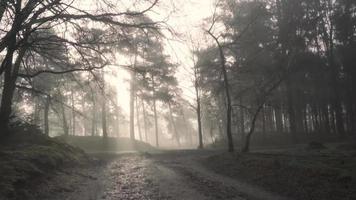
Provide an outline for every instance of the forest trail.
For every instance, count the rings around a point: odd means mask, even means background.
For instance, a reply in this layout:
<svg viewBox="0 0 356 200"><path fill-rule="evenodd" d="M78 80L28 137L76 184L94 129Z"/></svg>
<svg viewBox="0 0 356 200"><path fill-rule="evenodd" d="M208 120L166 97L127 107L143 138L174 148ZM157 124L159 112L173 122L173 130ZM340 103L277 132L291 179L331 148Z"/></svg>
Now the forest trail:
<svg viewBox="0 0 356 200"><path fill-rule="evenodd" d="M217 199L246 200L257 200L261 199L265 200L272 199L270 200L286 199L267 192L261 189L215 173L201 166L197 160L213 154L215 152L195 151L170 151L165 153L150 154L146 153L142 154L136 153L123 155L119 155L110 161L95 169L85 170L78 169L82 175L78 181L70 181L68 186L62 185L68 181L62 180L58 182L62 188L71 188L61 190L51 191L51 195L47 195L38 199L95 200L116 200L121 199L144 200L149 199L156 200L213 200ZM61 174L61 179L68 179L73 180L73 173L78 175L77 171L72 173L66 173L64 177Z"/></svg>

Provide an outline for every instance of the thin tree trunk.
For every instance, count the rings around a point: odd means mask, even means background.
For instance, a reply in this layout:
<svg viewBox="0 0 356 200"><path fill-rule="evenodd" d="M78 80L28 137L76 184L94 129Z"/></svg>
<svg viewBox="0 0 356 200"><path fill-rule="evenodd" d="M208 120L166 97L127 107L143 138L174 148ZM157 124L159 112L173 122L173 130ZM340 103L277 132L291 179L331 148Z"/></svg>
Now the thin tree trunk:
<svg viewBox="0 0 356 200"><path fill-rule="evenodd" d="M199 84L198 75L199 77L198 69L195 63L194 66L194 74L195 80L194 84L196 97L197 108L196 109L197 118L198 126L198 141L199 139L198 149L202 149L204 148L203 139L202 127L201 112L201 100L199 88Z"/></svg>
<svg viewBox="0 0 356 200"><path fill-rule="evenodd" d="M187 137L189 141L189 143L192 147L193 145L193 140L191 132L189 130L188 126L188 122L185 116L184 111L181 107L181 114L184 122L186 134L188 135Z"/></svg>
<svg viewBox="0 0 356 200"><path fill-rule="evenodd" d="M136 121L139 135L140 141L144 141L143 140L142 134L140 121L139 116L139 111L138 98L136 94L135 102L136 106L135 104L136 108Z"/></svg>
<svg viewBox="0 0 356 200"><path fill-rule="evenodd" d="M62 121L62 124L63 128L64 136L69 136L69 129L67 121L67 119L64 106L61 102Z"/></svg>
<svg viewBox="0 0 356 200"><path fill-rule="evenodd" d="M151 75L152 85L153 101L154 114L155 130L156 147L159 147L159 143L158 130L158 120L156 104L156 99L155 82L154 77L155 76Z"/></svg>
<svg viewBox="0 0 356 200"><path fill-rule="evenodd" d="M153 102L154 114L155 130L156 148L157 147L159 147L159 143L158 130L158 121L157 116L158 118L157 114L156 105L156 100L154 97Z"/></svg>
<svg viewBox="0 0 356 200"><path fill-rule="evenodd" d="M283 131L283 123L282 116L282 112L281 108L276 108L275 111L275 117L276 123L277 133L281 134Z"/></svg>
<svg viewBox="0 0 356 200"><path fill-rule="evenodd" d="M134 109L135 93L136 93L135 90L134 82L135 76L134 72L131 72L130 90L130 138L131 140L135 140L134 120L135 118L134 113L135 113Z"/></svg>
<svg viewBox="0 0 356 200"><path fill-rule="evenodd" d="M204 148L203 139L202 127L201 114L201 102L200 97L198 91L197 93L197 106L196 111L197 115L198 127L198 136L199 144L198 149L202 149ZM198 90L197 88L196 90Z"/></svg>
<svg viewBox="0 0 356 200"><path fill-rule="evenodd" d="M250 151L250 143L251 137L255 129L255 126L257 118L260 112L264 105L265 104L261 104L257 109L253 116L249 132L248 133L246 136L246 138L244 146L242 150L242 152L246 153Z"/></svg>
<svg viewBox="0 0 356 200"><path fill-rule="evenodd" d="M240 114L240 127L241 137L241 141L245 141L245 119L244 112L243 108L239 108ZM240 105L243 105L243 101L241 97L240 100Z"/></svg>
<svg viewBox="0 0 356 200"><path fill-rule="evenodd" d="M226 131L228 142L228 150L229 152L233 152L234 151L234 147L232 133L231 125L233 124L231 123L232 117L232 106L230 92L230 87L227 72L226 65L226 61L222 46L220 44L217 37L215 36L210 32L212 30L209 30L208 33L215 41L218 46L220 55L221 68L222 70L224 82L224 86L226 98L227 107L226 120L227 120L226 125Z"/></svg>
<svg viewBox="0 0 356 200"><path fill-rule="evenodd" d="M143 99L141 99L142 110L144 119L144 127L145 141L148 142L148 132L147 134L148 129L147 122L147 118L146 114L145 105Z"/></svg>
<svg viewBox="0 0 356 200"><path fill-rule="evenodd" d="M108 137L107 126L106 111L106 100L104 96L102 104L102 131L103 137L104 139Z"/></svg>
<svg viewBox="0 0 356 200"><path fill-rule="evenodd" d="M45 135L49 136L49 112L50 102L50 98L51 97L47 96L45 101L44 116L44 129Z"/></svg>
<svg viewBox="0 0 356 200"><path fill-rule="evenodd" d="M177 144L180 147L181 146L179 134L177 130L176 125L174 120L171 106L170 102L168 102L168 104L170 115L170 120L173 128L174 134L174 136L176 140Z"/></svg>
<svg viewBox="0 0 356 200"><path fill-rule="evenodd" d="M120 110L118 105L116 105L116 130L117 128L116 133L116 137L120 137Z"/></svg>
<svg viewBox="0 0 356 200"><path fill-rule="evenodd" d="M71 101L72 107L72 135L75 136L76 132L76 117L75 108L75 104L73 90L71 92L71 99L72 103Z"/></svg>
<svg viewBox="0 0 356 200"><path fill-rule="evenodd" d="M86 119L83 115L81 119L82 123L82 131L84 136L87 136L87 132ZM84 112L86 112L85 109L85 102L84 98L81 98L81 106L82 112L86 113Z"/></svg>
<svg viewBox="0 0 356 200"><path fill-rule="evenodd" d="M92 97L93 99L93 103L92 116L92 120L91 135L92 137L96 136L96 123L97 119L96 110L96 102L94 98L94 93Z"/></svg>
<svg viewBox="0 0 356 200"><path fill-rule="evenodd" d="M268 97L281 83L283 81L282 77L280 80L276 82L273 86L266 91L262 97L260 105L257 107L256 111L253 116L251 124L250 129L246 137L245 144L242 150L242 152L249 152L250 148L250 140L255 128L255 124L258 116L260 112L263 108Z"/></svg>
<svg viewBox="0 0 356 200"><path fill-rule="evenodd" d="M263 107L262 110L263 110L262 115L262 137L265 141L266 137L266 107Z"/></svg>
<svg viewBox="0 0 356 200"><path fill-rule="evenodd" d="M210 124L209 131L212 143L213 145L215 142L213 134L214 126L213 128L213 123L211 122Z"/></svg>
<svg viewBox="0 0 356 200"><path fill-rule="evenodd" d="M34 115L33 120L34 118L34 124L39 124L40 122L40 113L39 115L40 111L40 108L39 101L37 97L34 97L33 99L35 106L34 111Z"/></svg>

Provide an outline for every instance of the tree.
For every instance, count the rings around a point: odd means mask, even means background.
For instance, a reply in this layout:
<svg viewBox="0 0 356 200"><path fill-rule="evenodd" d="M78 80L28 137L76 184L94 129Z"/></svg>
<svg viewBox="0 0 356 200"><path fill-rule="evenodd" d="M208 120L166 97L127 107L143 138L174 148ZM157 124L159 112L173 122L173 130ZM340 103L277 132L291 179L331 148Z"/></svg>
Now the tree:
<svg viewBox="0 0 356 200"><path fill-rule="evenodd" d="M2 1L0 12L1 19L0 52L6 51L6 55L0 66L0 75L5 74L0 111L0 126L2 130L6 130L12 110L11 107L16 83L19 76L19 72L22 66L21 61L28 51L35 46L36 41L33 40L33 36L38 30L57 27L61 24L67 22L67 26L73 24L72 28L79 24L81 20L90 20L95 23L106 25L110 25L119 29L130 28L152 28L156 29L156 23L145 21L145 13L152 9L156 5L157 1L155 1L144 10L140 11L117 11L115 7L111 7L106 1L100 1L102 7L104 12L95 12L90 13L85 10L79 9L74 2L68 4L65 0L52 0L44 2L37 0L24 2L20 0L14 1ZM85 58L86 54L77 50L91 49L77 42L79 41L72 41L65 37L59 37L59 35L44 38L36 43L43 43L60 42L65 43L69 46L74 47L70 50L76 51ZM22 75L19 77L33 77L39 74L48 73L62 74L77 71L89 71L94 68L81 68L71 63L70 68L62 71L54 71L50 69L35 72L31 74ZM7 11L9 14L5 16L2 14ZM11 62L16 59L16 62Z"/></svg>
<svg viewBox="0 0 356 200"><path fill-rule="evenodd" d="M227 110L226 115L226 131L228 142L228 151L233 153L234 149L234 148L232 132L231 126L233 125L231 124L232 118L232 104L230 92L230 86L228 78L228 74L226 64L226 59L223 48L219 40L219 36L215 36L212 31L216 22L215 13L214 13L213 17L213 21L210 27L207 31L207 32L214 40L214 41L218 47L219 52L221 69L223 76L224 87L225 93Z"/></svg>

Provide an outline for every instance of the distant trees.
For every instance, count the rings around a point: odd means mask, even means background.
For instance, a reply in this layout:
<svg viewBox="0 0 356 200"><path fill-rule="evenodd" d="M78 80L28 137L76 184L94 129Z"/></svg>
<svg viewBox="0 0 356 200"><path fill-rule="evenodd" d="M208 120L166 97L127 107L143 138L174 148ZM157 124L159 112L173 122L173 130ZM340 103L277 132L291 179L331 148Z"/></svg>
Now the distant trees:
<svg viewBox="0 0 356 200"><path fill-rule="evenodd" d="M255 138L255 142L265 143L276 138L285 142L297 142L313 136L321 138L336 137L344 137L354 132L355 117L353 87L355 74L353 68L355 61L351 55L354 50L356 39L355 19L356 3L346 0L331 1L327 0L271 0L245 1L225 0L219 3L216 16L216 23L225 29L219 29L221 37L220 46L223 50L231 93L233 130L234 134L240 133L242 137L237 137L239 142L245 141L244 150L248 151L251 130L259 133ZM198 53L198 65L202 74L203 87L208 105L220 108L227 106L226 102L220 100L221 90L224 86L224 79L219 71L219 45L215 44ZM222 121L229 120L221 116Z"/></svg>
<svg viewBox="0 0 356 200"><path fill-rule="evenodd" d="M109 64L109 60L104 55L110 53L99 47L118 45L123 45L126 39L125 34L129 29L137 29L141 30L158 29L158 25L146 17L146 13L156 5L158 1L146 2L138 2L137 6L146 8L139 10L127 10L123 11L106 1L98 1L94 2L102 9L96 11L80 8L80 2L61 0L40 1L36 0L30 1L14 0L16 1L1 1L0 8L0 52L6 56L1 60L0 73L3 77L0 111L0 130L6 130L9 123L10 116L13 111L12 107L13 99L18 83L21 83L22 89L37 91L31 84L32 80L39 76L47 76L48 74L61 75L68 73L83 72L87 71L97 79L97 75L91 71L101 69ZM88 30L85 26L88 21L94 26L101 26L106 32L98 33L99 38L87 32L95 29ZM68 134L67 125L66 109L64 105L60 110L56 110L56 113L62 113L65 134ZM49 102L53 102L54 93L46 96L51 100L45 104L46 117L48 117ZM75 128L75 103L73 99L72 112L72 124ZM43 60L45 64L37 65L32 58ZM103 123L105 123L105 101L103 101ZM59 90L57 95L64 97L65 92ZM93 63L98 59L102 60L101 64ZM73 77L73 82L78 77ZM103 126L104 134L106 128Z"/></svg>
<svg viewBox="0 0 356 200"><path fill-rule="evenodd" d="M175 91L174 86L178 85L175 75L177 65L171 63L168 56L164 54L163 49L164 51L163 44L159 40L159 39L149 34L143 46L143 51L141 55L143 59L142 64L137 65L135 69L138 75L137 80L137 91L139 89L141 98L151 104L153 108L154 121L155 139L155 143L158 148L159 146L159 134L158 119L157 102L160 101L166 103L170 102Z"/></svg>

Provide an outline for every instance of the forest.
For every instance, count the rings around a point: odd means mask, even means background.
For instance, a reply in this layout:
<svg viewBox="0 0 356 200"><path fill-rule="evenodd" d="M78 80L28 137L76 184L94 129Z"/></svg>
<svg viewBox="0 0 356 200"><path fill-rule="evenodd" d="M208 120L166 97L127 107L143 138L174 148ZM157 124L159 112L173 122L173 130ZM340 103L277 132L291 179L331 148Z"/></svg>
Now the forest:
<svg viewBox="0 0 356 200"><path fill-rule="evenodd" d="M346 199L356 199L356 1L352 0L170 0L0 0L0 199L39 200L142 199L272 199Z"/></svg>

